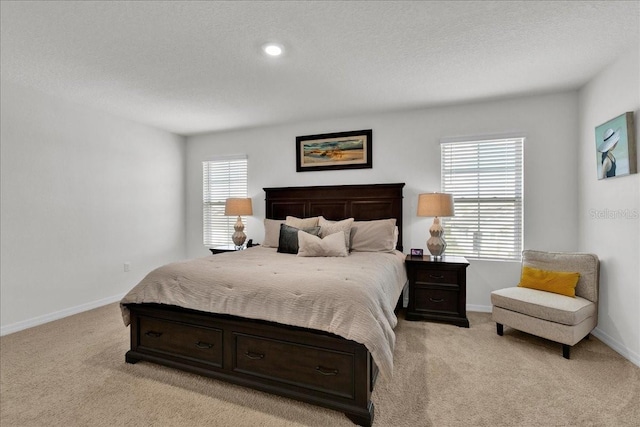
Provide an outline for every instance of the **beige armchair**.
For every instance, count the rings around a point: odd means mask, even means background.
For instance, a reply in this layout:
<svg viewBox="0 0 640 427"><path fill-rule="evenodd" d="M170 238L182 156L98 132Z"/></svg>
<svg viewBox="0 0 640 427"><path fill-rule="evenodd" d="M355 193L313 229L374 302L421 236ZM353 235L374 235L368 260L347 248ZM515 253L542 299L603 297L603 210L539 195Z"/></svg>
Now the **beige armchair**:
<svg viewBox="0 0 640 427"><path fill-rule="evenodd" d="M544 270L572 272L579 272L580 276L576 288L575 298L544 291L520 287L513 287L497 290L491 293L492 311L492 319L496 322L498 335L503 336L503 325L557 342L562 343L563 357L570 359L570 348L587 336L596 327L598 318L599 262L597 255L580 253L559 253L525 250L523 254L522 265Z"/></svg>

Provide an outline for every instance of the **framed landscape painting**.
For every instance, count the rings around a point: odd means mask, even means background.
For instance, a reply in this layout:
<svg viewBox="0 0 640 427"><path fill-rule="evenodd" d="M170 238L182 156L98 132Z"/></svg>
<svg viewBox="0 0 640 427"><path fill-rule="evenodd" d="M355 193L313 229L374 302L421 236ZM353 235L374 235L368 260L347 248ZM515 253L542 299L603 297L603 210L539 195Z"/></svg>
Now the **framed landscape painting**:
<svg viewBox="0 0 640 427"><path fill-rule="evenodd" d="M372 129L367 130L311 135L296 137L296 172L327 170L372 168Z"/></svg>
<svg viewBox="0 0 640 427"><path fill-rule="evenodd" d="M637 160L634 121L634 116L633 112L627 112L610 120L595 128L597 168L597 175L599 180L622 176L636 173L637 169L636 158Z"/></svg>

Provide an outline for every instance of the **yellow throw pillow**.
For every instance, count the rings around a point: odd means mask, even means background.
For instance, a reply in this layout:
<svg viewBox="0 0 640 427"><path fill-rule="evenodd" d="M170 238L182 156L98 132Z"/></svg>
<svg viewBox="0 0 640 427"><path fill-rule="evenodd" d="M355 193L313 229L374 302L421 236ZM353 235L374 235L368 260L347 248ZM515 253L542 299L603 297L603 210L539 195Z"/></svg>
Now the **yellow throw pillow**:
<svg viewBox="0 0 640 427"><path fill-rule="evenodd" d="M575 297L575 289L580 276L578 272L564 272L543 270L525 266L522 269L521 281L517 286L555 293L572 297Z"/></svg>

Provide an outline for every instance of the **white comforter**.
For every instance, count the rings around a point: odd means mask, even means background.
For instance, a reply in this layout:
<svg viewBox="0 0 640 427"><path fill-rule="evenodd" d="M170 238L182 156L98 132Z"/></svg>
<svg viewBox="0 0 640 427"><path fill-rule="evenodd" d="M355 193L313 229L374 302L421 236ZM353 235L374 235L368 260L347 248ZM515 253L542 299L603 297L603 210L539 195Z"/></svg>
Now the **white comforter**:
<svg viewBox="0 0 640 427"><path fill-rule="evenodd" d="M279 253L273 248L255 247L244 251L232 252L169 264L152 271L121 300L121 307L125 325L130 324L129 311L123 304L136 303L156 303L172 305L201 311L234 315L329 332L365 345L370 352L382 375L387 378L392 374L395 337L393 330L397 323L394 308L406 281L403 253L353 252L347 257L311 258Z"/></svg>

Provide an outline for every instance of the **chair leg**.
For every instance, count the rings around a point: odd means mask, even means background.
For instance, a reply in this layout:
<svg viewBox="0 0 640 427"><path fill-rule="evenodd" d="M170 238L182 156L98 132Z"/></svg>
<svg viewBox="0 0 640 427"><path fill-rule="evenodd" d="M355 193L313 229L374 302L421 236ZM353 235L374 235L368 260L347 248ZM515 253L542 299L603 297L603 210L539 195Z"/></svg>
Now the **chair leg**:
<svg viewBox="0 0 640 427"><path fill-rule="evenodd" d="M503 336L503 325L499 323L496 323L496 329L497 333L499 336Z"/></svg>
<svg viewBox="0 0 640 427"><path fill-rule="evenodd" d="M570 346L566 344L562 344L563 357L566 359L570 359L570 352L571 346Z"/></svg>

